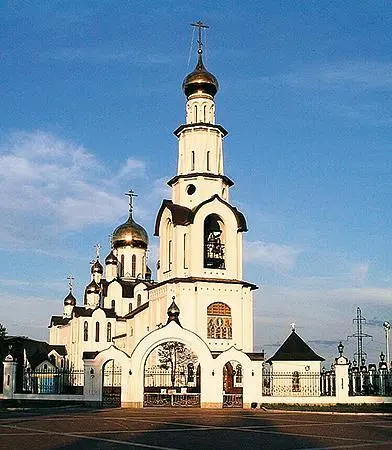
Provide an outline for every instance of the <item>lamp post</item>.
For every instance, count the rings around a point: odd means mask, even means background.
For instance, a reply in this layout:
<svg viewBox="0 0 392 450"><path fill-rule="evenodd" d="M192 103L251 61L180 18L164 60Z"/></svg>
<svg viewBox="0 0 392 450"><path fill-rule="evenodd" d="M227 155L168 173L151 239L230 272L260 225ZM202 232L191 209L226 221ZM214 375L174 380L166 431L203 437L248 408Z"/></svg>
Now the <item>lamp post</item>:
<svg viewBox="0 0 392 450"><path fill-rule="evenodd" d="M390 365L390 356L389 341L389 337L391 326L389 321L385 321L383 324L384 330L385 330L386 348L386 361L388 369L389 369Z"/></svg>

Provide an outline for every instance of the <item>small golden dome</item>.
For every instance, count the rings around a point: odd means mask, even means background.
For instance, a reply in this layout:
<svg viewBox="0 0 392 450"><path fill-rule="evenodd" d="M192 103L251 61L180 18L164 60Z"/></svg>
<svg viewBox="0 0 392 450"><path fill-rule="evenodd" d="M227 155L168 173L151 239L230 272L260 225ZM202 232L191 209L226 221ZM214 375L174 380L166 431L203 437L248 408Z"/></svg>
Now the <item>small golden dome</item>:
<svg viewBox="0 0 392 450"><path fill-rule="evenodd" d="M71 290L65 298L64 301L64 305L68 305L75 306L76 304L76 300L72 293L72 291Z"/></svg>
<svg viewBox="0 0 392 450"><path fill-rule="evenodd" d="M92 274L96 273L103 274L103 267L99 261L98 258L94 263L91 268L91 272Z"/></svg>
<svg viewBox="0 0 392 450"><path fill-rule="evenodd" d="M147 248L148 244L148 236L146 230L140 225L135 222L130 214L127 221L116 228L113 233L112 238L112 243L114 248L128 245L132 247Z"/></svg>
<svg viewBox="0 0 392 450"><path fill-rule="evenodd" d="M202 51L200 48L198 51L198 61L194 71L187 75L183 82L182 88L186 96L188 97L193 94L199 92L208 94L214 97L218 90L219 86L218 82L216 78L212 73L208 72L203 63L202 56Z"/></svg>
<svg viewBox="0 0 392 450"><path fill-rule="evenodd" d="M105 264L108 265L116 265L118 264L118 260L116 256L114 254L112 250L105 259Z"/></svg>
<svg viewBox="0 0 392 450"><path fill-rule="evenodd" d="M87 285L86 290L86 294L99 294L100 292L100 286L93 280Z"/></svg>

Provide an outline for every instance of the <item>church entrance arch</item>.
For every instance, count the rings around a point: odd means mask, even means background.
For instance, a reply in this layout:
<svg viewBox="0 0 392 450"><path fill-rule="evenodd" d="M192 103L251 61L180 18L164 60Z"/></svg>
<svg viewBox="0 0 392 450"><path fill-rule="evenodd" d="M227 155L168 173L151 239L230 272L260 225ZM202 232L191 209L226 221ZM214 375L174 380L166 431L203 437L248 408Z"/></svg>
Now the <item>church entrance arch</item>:
<svg viewBox="0 0 392 450"><path fill-rule="evenodd" d="M243 369L241 364L237 361L231 360L226 363L223 368L223 408L243 408Z"/></svg>
<svg viewBox="0 0 392 450"><path fill-rule="evenodd" d="M118 362L113 359L109 359L111 360L106 361L102 368L102 407L109 408L121 407L121 366Z"/></svg>
<svg viewBox="0 0 392 450"><path fill-rule="evenodd" d="M191 349L181 342L175 341L166 341L154 348L148 356L145 363L144 372L144 399L143 403L144 407L200 407L200 399L201 373L200 364L197 356Z"/></svg>

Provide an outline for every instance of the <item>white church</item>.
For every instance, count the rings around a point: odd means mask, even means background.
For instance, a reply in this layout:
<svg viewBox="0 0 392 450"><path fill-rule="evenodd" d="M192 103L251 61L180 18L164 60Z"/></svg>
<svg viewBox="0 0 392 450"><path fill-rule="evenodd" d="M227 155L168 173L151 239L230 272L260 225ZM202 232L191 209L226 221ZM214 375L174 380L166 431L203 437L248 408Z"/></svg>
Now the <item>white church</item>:
<svg viewBox="0 0 392 450"><path fill-rule="evenodd" d="M147 264L148 233L133 217L133 192L129 193L129 218L113 231L110 252L102 262L98 251L91 269L91 279L86 288L82 304L78 304L72 292L72 283L65 299L62 315L52 317L49 326L49 344L55 349L66 349L61 352L53 351L52 365L85 370L84 388L92 402L137 407L149 406L248 407L262 397L261 379L264 355L253 351L253 292L258 286L243 280L243 235L247 230L246 218L230 201L230 192L233 182L224 172L223 142L227 132L216 120L215 96L218 90L218 80L204 67L201 37L202 24L198 22L199 30L198 60L195 69L185 77L182 87L186 98L186 121L173 132L178 139L177 173L167 182L171 189L171 199L165 199L157 213L154 233L159 239L159 258L155 281ZM323 358L309 352L309 347L296 335L295 351L301 361L301 351L306 357L303 365L313 364L318 371Z"/></svg>

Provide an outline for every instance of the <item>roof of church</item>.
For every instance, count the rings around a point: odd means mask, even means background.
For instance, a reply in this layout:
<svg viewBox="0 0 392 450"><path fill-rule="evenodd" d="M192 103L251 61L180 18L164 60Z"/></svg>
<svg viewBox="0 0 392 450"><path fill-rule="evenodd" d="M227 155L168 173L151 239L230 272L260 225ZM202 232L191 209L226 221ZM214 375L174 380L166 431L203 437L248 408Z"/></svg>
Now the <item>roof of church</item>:
<svg viewBox="0 0 392 450"><path fill-rule="evenodd" d="M156 284L152 285L152 289L153 288L163 285L167 283L184 283L205 282L209 283L214 282L218 283L237 284L241 285L244 287L250 287L251 290L255 290L258 289L258 286L252 283L245 281L233 279L210 278L196 277L188 277L184 278L176 277L169 280L165 280Z"/></svg>
<svg viewBox="0 0 392 450"><path fill-rule="evenodd" d="M268 363L275 361L324 361L325 359L314 352L293 329L291 333L287 338L274 355L267 360Z"/></svg>
<svg viewBox="0 0 392 450"><path fill-rule="evenodd" d="M101 283L103 294L105 298L107 295L109 285L114 282L118 282L122 288L122 298L134 298L134 290L137 284L141 283L141 282L149 286L152 284L151 282L143 279L131 280L125 280L118 277L114 279L109 282L105 279L101 279L100 283Z"/></svg>
<svg viewBox="0 0 392 450"><path fill-rule="evenodd" d="M76 317L91 317L94 311L98 308L92 309L87 308L80 306L75 306L73 310L73 315ZM99 308L103 310L107 318L115 318L117 317L115 312L113 309L105 308Z"/></svg>
<svg viewBox="0 0 392 450"><path fill-rule="evenodd" d="M61 316L52 316L51 319L49 327L50 328L51 326L64 325L68 324L68 322L72 319L68 318L64 318Z"/></svg>
<svg viewBox="0 0 392 450"><path fill-rule="evenodd" d="M248 231L246 220L243 214L236 208L215 194L215 195L201 203L194 209L192 210L188 208L174 203L170 200L163 200L157 215L155 225L154 235L159 237L159 229L161 218L166 207L171 211L173 224L176 225L187 225L193 222L195 216L201 207L208 203L213 201L216 199L230 208L236 217L238 227L238 231L244 232Z"/></svg>
<svg viewBox="0 0 392 450"><path fill-rule="evenodd" d="M124 318L129 319L133 318L135 316L141 312L149 307L149 302L146 302L132 311L125 315Z"/></svg>

